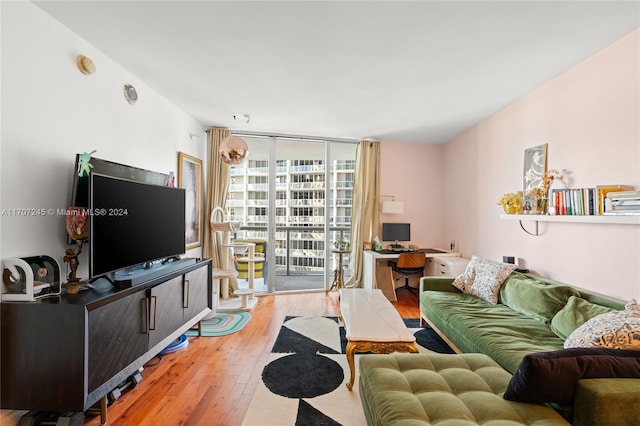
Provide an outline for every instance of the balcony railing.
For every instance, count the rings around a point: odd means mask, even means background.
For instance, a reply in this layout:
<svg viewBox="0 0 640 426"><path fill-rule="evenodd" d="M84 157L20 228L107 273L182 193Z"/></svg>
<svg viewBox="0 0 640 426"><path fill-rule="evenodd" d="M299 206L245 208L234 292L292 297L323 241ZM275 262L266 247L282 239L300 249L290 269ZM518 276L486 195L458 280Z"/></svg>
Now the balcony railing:
<svg viewBox="0 0 640 426"><path fill-rule="evenodd" d="M326 256L326 250L332 250L334 241L339 239L348 240L350 235L350 227L329 227L330 236L326 237L324 227L307 227L302 228L293 226L276 226L276 247L274 251L276 255L276 263L275 268L277 276L302 275L316 275L325 269L324 260ZM267 226L243 226L237 234L237 239L267 239ZM308 263L314 263L318 260L321 266L303 265L293 266L292 258L303 259L308 259ZM310 248L298 248L303 245L302 241L308 241ZM331 264L327 267L333 270L337 265ZM330 263L335 262L334 256L330 256ZM292 247L292 241L296 241L297 248Z"/></svg>
<svg viewBox="0 0 640 426"><path fill-rule="evenodd" d="M324 189L325 187L325 183L323 182L291 182L289 185L289 189Z"/></svg>
<svg viewBox="0 0 640 426"><path fill-rule="evenodd" d="M305 165L303 166L290 166L289 168L289 172L292 173L310 173L308 172L317 173L324 173L325 169L325 165Z"/></svg>
<svg viewBox="0 0 640 426"><path fill-rule="evenodd" d="M326 203L324 199L296 199L292 200L289 200L289 206L297 207L298 206L324 207Z"/></svg>
<svg viewBox="0 0 640 426"><path fill-rule="evenodd" d="M250 183L246 185L247 189L247 190L251 190L255 191L257 190L264 191L268 190L269 185L267 184L269 183Z"/></svg>
<svg viewBox="0 0 640 426"><path fill-rule="evenodd" d="M355 163L343 164L345 163L340 163L333 167L332 168L332 169L337 170L341 170L345 171L350 170L355 170Z"/></svg>
<svg viewBox="0 0 640 426"><path fill-rule="evenodd" d="M247 168L246 173L248 175L264 174L268 174L268 167L250 167L252 168Z"/></svg>

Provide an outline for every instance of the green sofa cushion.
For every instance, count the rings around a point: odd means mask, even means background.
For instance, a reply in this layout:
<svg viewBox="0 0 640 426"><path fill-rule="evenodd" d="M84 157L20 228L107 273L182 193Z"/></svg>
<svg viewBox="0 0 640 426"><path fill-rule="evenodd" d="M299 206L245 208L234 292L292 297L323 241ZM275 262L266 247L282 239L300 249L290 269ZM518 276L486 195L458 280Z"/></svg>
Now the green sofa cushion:
<svg viewBox="0 0 640 426"><path fill-rule="evenodd" d="M578 296L579 294L576 290L569 286L552 284L546 283L529 276L513 272L503 285L500 291L500 301L501 303L522 314L547 324L549 324L556 313L564 307L571 296Z"/></svg>
<svg viewBox="0 0 640 426"><path fill-rule="evenodd" d="M575 406L580 408L575 410L574 425L608 426L615 425L640 425L640 401L640 380L634 379L587 379L578 381L576 393Z"/></svg>
<svg viewBox="0 0 640 426"><path fill-rule="evenodd" d="M578 297L572 296L564 307L552 318L550 326L552 331L564 340L575 330L591 318L601 314L613 311L614 309L592 303Z"/></svg>
<svg viewBox="0 0 640 426"><path fill-rule="evenodd" d="M459 293L449 293L434 291L426 291L421 294L421 310L428 320L461 351L467 353L485 353L513 374L517 369L523 357L529 353L563 349L563 340L554 334L549 327L542 322L525 316L502 304L492 305L476 297Z"/></svg>
<svg viewBox="0 0 640 426"><path fill-rule="evenodd" d="M393 354L389 355L362 355L359 359L359 390L368 425L465 425L489 424L502 425L529 425L533 424L560 425L568 424L558 413L546 406L507 401L501 397L512 376L484 354L445 355L441 354Z"/></svg>

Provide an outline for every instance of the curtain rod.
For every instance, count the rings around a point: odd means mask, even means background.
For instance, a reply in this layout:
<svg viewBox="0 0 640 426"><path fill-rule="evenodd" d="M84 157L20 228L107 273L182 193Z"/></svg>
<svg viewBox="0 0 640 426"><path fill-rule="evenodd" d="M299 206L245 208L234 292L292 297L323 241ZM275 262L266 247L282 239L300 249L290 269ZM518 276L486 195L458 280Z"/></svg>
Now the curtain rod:
<svg viewBox="0 0 640 426"><path fill-rule="evenodd" d="M308 136L299 135L281 134L273 133L271 134L255 132L248 132L239 130L237 131L230 129L231 133L237 136L255 137L272 138L287 139L291 139L322 142L324 141L329 142L354 143L359 143L360 141L355 139L341 138L322 137ZM209 129L206 129L206 132L209 133Z"/></svg>

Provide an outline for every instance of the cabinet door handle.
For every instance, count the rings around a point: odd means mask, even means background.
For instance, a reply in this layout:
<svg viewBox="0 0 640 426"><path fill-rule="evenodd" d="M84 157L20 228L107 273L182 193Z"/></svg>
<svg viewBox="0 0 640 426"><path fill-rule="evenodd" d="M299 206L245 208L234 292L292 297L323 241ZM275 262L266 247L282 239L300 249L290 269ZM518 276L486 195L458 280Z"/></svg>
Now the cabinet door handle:
<svg viewBox="0 0 640 426"><path fill-rule="evenodd" d="M184 284L185 282L184 289L184 293L185 291L184 297L183 308L187 308L189 307L190 287L190 281L187 279L185 279Z"/></svg>
<svg viewBox="0 0 640 426"><path fill-rule="evenodd" d="M151 299L153 303L153 327L149 327L149 330L156 330L157 310L157 296L152 296Z"/></svg>
<svg viewBox="0 0 640 426"><path fill-rule="evenodd" d="M144 326L143 330L143 334L149 334L149 298L145 298L141 300L142 305L143 319Z"/></svg>

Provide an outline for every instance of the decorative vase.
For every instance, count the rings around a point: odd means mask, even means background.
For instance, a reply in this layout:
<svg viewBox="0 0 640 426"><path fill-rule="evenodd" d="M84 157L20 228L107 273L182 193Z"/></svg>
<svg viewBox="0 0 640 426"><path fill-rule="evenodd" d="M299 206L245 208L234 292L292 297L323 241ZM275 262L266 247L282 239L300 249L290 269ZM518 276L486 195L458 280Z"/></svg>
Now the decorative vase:
<svg viewBox="0 0 640 426"><path fill-rule="evenodd" d="M547 210L547 201L548 201L546 197L538 196L536 196L535 199L534 206L534 210L533 214L539 215L543 215L546 214Z"/></svg>

